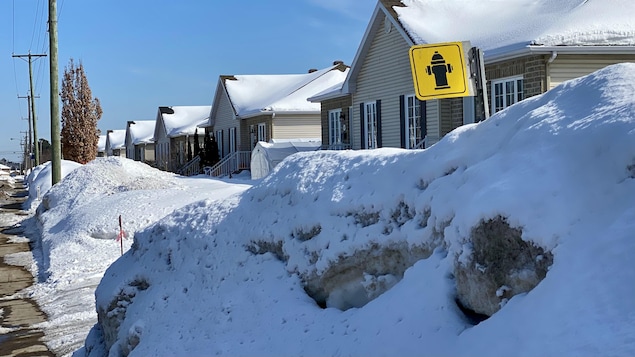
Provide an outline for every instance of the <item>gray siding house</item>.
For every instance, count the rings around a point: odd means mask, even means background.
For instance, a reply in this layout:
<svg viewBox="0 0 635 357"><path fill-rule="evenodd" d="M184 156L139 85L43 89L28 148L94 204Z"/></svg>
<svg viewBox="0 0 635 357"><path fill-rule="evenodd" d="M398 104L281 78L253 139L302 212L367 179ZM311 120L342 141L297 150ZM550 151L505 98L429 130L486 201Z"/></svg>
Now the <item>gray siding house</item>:
<svg viewBox="0 0 635 357"><path fill-rule="evenodd" d="M154 166L155 158L155 145L153 139L156 120L136 120L136 121L127 121L126 138L125 136L126 155L127 157L136 161L141 161Z"/></svg>
<svg viewBox="0 0 635 357"><path fill-rule="evenodd" d="M487 78L486 88L489 113L495 113L523 99L540 94L567 80L587 74L611 64L623 62L635 62L635 27L627 14L635 13L635 2L626 4L633 9L622 9L618 6L605 6L615 0L606 0L603 5L597 2L581 0L570 9L556 0L542 2L544 9L536 8L535 20L532 13L508 12L505 18L492 17L470 19L470 14L479 12L462 8L466 3L453 0L439 2L380 0L377 4L343 85L327 93L322 93L309 99L322 103L322 139L324 147L362 149L392 147L412 149L429 147L458 126L486 119L483 108L475 106L473 97L419 101L415 96L408 51L412 45L446 42L469 41L484 52L485 73ZM462 11L462 19L460 27L456 22L456 11ZM472 6L489 6L485 3L475 2ZM593 25L586 28L586 20L592 21Z"/></svg>
<svg viewBox="0 0 635 357"><path fill-rule="evenodd" d="M204 133L203 129L198 129L200 125L207 124L211 107L209 106L173 106L171 107L163 106L158 108L157 116L154 129L153 138L155 145L155 154L156 166L164 171L177 172L187 164L189 160L188 156L193 155L194 135L198 136L199 143L203 143Z"/></svg>

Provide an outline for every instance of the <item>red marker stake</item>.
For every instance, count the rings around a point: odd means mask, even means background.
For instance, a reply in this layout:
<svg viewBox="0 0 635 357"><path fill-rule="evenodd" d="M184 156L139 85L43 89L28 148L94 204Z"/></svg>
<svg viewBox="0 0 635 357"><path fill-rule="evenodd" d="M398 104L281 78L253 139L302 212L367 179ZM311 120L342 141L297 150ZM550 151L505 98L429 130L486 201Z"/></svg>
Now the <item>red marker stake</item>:
<svg viewBox="0 0 635 357"><path fill-rule="evenodd" d="M118 235L117 240L120 241L121 253L122 256L123 254L123 239L125 235L125 234L122 227L122 218L120 214L119 217L119 223L120 231Z"/></svg>

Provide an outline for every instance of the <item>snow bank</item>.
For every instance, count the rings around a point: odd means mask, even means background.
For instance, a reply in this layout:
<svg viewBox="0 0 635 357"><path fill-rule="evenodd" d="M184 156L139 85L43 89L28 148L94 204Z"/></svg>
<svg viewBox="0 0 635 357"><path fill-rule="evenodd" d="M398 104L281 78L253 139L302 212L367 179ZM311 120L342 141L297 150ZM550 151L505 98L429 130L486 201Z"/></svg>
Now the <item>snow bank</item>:
<svg viewBox="0 0 635 357"><path fill-rule="evenodd" d="M565 83L546 94L523 101L478 124L463 126L426 151L385 150L299 153L286 160L256 186L222 202L200 201L183 208L136 234L131 250L109 267L95 294L101 325L94 328L85 345L87 354L142 355L457 355L628 355L635 353L634 315L635 271L633 260L635 222L635 64L620 64ZM529 293L513 296L501 310L485 321L473 327L456 306L454 268L473 259L470 234L480 222L500 216L522 232L522 239L553 254L553 264L543 281ZM322 274L359 251L371 252L396 245L419 249L428 245L434 251L408 268L402 276L364 276L363 284L379 280L394 286L364 306L343 311L319 306L305 292L306 279Z"/></svg>
<svg viewBox="0 0 635 357"><path fill-rule="evenodd" d="M28 235L36 238L34 252L37 256L39 276L38 283L29 292L48 315L48 322L43 325L47 338L47 344L60 355L79 348L89 329L97 320L94 305L94 290L107 267L132 245L132 237L136 232L145 228L181 207L198 200L219 199L246 189L249 185L231 184L202 177L186 178L157 170L143 163L120 157L101 157L83 165L78 165L59 182L45 192L33 218L38 224L23 223L35 231ZM119 217L122 218L123 228L128 238L118 243ZM46 167L33 182L38 182Z"/></svg>

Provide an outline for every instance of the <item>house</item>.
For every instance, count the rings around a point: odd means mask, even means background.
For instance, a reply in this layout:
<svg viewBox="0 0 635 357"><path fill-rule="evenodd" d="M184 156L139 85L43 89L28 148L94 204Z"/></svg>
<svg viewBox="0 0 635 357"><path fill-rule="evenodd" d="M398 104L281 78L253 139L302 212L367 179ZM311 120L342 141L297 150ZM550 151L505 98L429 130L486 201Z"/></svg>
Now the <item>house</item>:
<svg viewBox="0 0 635 357"><path fill-rule="evenodd" d="M193 158L194 146L194 136L196 132L200 145L202 145L204 136L204 130L198 127L207 123L210 115L211 106L173 106L171 107L163 106L158 108L154 132L155 152L156 166L161 169L172 172L176 172L183 167Z"/></svg>
<svg viewBox="0 0 635 357"><path fill-rule="evenodd" d="M106 144L107 136L105 135L100 135L98 140L97 157L105 157L106 155Z"/></svg>
<svg viewBox="0 0 635 357"><path fill-rule="evenodd" d="M543 93L564 81L587 74L610 64L635 61L635 2L628 0L544 0L540 1L522 0L505 5L504 11L491 12L502 5L499 1L489 0L469 2L458 0L380 0L377 4L356 54L347 77L342 84L309 99L322 104L322 142L334 148L366 149L382 147L419 148L429 147L453 129L461 125L485 119L485 107L476 105L474 97L419 101L415 96L408 51L414 45L446 42L469 41L483 51L487 81L485 89L489 112L495 113L520 100Z"/></svg>
<svg viewBox="0 0 635 357"><path fill-rule="evenodd" d="M11 173L11 167L8 166L3 164L0 164L0 176L9 176Z"/></svg>
<svg viewBox="0 0 635 357"><path fill-rule="evenodd" d="M122 130L107 130L105 149L106 156L117 156L126 157L125 139L126 129Z"/></svg>
<svg viewBox="0 0 635 357"><path fill-rule="evenodd" d="M343 81L348 71L348 66L340 61L335 61L332 66L319 70L311 70L303 74L261 75L220 75L213 101L212 109L207 129L214 133L219 150L219 156L226 160L238 153L244 153L241 163L243 168L249 168L249 158L252 150L258 141L269 142L273 139L319 138L321 135L320 104L307 101L308 98Z"/></svg>
<svg viewBox="0 0 635 357"><path fill-rule="evenodd" d="M141 161L152 165L155 161L155 146L153 138L154 138L155 120L138 120L136 121L128 121L127 125L125 141L126 152L127 150L126 156L136 161Z"/></svg>

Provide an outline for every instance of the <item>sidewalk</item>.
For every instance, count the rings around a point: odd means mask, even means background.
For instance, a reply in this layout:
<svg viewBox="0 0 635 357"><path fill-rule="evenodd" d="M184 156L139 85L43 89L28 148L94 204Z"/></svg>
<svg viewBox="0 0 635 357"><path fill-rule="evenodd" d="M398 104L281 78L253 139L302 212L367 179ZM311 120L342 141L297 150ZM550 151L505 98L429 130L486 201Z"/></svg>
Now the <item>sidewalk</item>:
<svg viewBox="0 0 635 357"><path fill-rule="evenodd" d="M6 260L19 254L31 252L27 239L22 236L20 231L5 222L15 222L15 215L21 215L21 203L25 200L26 192L20 182L12 185L5 181L0 181L0 336L0 356L54 356L41 340L44 335L42 331L31 326L46 321L46 316L32 300L20 293L24 289L33 284L33 275L23 267L9 264Z"/></svg>

